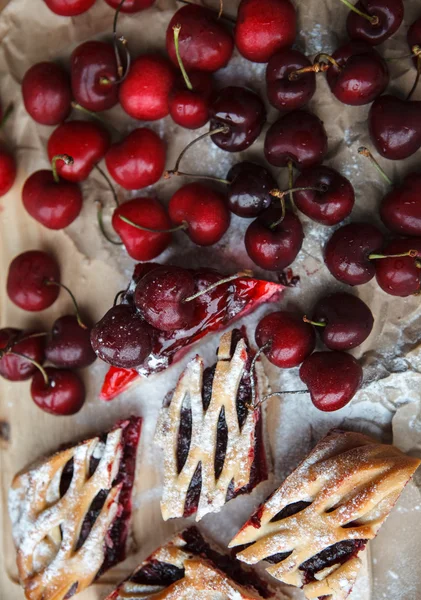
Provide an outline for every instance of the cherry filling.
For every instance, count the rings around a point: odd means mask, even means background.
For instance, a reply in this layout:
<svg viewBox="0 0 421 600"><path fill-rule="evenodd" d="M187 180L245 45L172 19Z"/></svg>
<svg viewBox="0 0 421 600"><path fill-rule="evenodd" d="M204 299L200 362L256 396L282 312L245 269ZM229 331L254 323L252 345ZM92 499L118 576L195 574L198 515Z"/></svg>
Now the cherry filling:
<svg viewBox="0 0 421 600"><path fill-rule="evenodd" d="M300 565L299 569L304 572L305 580L304 584L307 584L315 580L315 575L319 572L328 567L338 564L343 564L357 555L362 550L363 550L368 540L362 539L358 540L347 540L339 542L327 548L315 556L309 559Z"/></svg>

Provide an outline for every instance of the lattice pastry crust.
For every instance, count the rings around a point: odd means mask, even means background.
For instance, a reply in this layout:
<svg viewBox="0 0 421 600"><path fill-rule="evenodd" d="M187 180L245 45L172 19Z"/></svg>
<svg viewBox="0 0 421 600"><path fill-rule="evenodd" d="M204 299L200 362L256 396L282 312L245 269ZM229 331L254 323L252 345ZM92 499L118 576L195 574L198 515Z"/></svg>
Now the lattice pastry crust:
<svg viewBox="0 0 421 600"><path fill-rule="evenodd" d="M230 543L230 547L245 546L236 556L250 565L269 559L272 564L266 568L268 572L280 581L303 588L307 599L322 598L332 600L343 600L349 595L360 568L358 553L362 551L367 541L373 539L394 505L403 489L421 462L415 458L407 456L393 446L381 444L370 438L358 433L333 430L324 438L272 496L261 506ZM317 557L323 557L328 566L308 575L305 564L318 564ZM329 551L333 560L336 547L336 557L343 554L334 565L327 559ZM348 556L340 551L346 548L352 548Z"/></svg>
<svg viewBox="0 0 421 600"><path fill-rule="evenodd" d="M252 470L256 459L257 429L261 427L262 410L246 410L245 422L240 425L237 409L237 398L241 382L248 376L252 357L244 337L240 338L232 353L233 332L228 332L221 337L209 406L204 410L203 395L203 385L204 367L203 360L198 356L192 359L181 376L169 404L163 407L158 422L155 440L164 452L164 484L161 509L164 520L184 516L187 496L197 469L201 466L201 489L196 518L197 522L208 513L218 512L227 501L229 489L232 497L248 486L252 487ZM191 438L187 457L180 473L178 468L177 451L182 413L186 409L191 411ZM218 477L215 472L215 458L217 450L218 428L221 412L224 413L227 431L226 451L222 469ZM255 368L256 401L267 392L267 381L261 363L257 360ZM261 463L267 463L264 456Z"/></svg>

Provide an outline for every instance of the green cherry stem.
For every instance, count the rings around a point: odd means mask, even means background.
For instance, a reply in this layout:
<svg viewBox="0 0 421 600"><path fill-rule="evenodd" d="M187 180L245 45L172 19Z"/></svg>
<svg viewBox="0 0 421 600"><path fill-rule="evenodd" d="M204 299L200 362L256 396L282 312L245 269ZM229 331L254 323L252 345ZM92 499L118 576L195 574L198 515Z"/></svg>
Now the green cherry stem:
<svg viewBox="0 0 421 600"><path fill-rule="evenodd" d="M382 177L388 184L392 186L393 184L392 180L389 177L374 157L369 149L363 146L358 149L358 153L363 156L367 158L371 161L372 164Z"/></svg>
<svg viewBox="0 0 421 600"><path fill-rule="evenodd" d="M315 62L310 66L299 69L291 72L287 78L291 81L295 81L299 79L301 75L309 73L315 73L324 72L328 71L331 65L325 63L319 62Z"/></svg>
<svg viewBox="0 0 421 600"><path fill-rule="evenodd" d="M271 224L270 228L273 229L283 221L286 213L285 197L288 193L291 201L291 197L294 192L307 191L325 192L327 189L325 185L320 187L298 187L296 188L292 187L286 190L282 191L278 189L274 189L270 191L270 195L280 199L281 203L281 209L282 211L280 219L275 222ZM292 205L294 206L295 204L292 199Z"/></svg>
<svg viewBox="0 0 421 600"><path fill-rule="evenodd" d="M160 230L150 228L137 224L130 220L126 217L122 215L119 215L119 218L124 222L140 230L152 233L172 233L177 231L184 230L188 229L188 225L187 221L183 221L183 223L179 225L172 228Z"/></svg>
<svg viewBox="0 0 421 600"><path fill-rule="evenodd" d="M97 220L99 228L102 234L107 241L112 244L118 246L122 246L123 242L111 239L106 231L105 226L103 220L103 214L104 206L101 200L97 199L96 198L95 203L97 207Z"/></svg>
<svg viewBox="0 0 421 600"><path fill-rule="evenodd" d="M198 142L210 136L215 135L219 133L229 133L229 127L225 125L214 129L207 132L195 139L186 146L180 154L176 162L174 169L165 171L164 176L165 179L169 179L173 175L178 175L179 171L180 164L184 156L189 149Z"/></svg>
<svg viewBox="0 0 421 600"><path fill-rule="evenodd" d="M238 279L243 278L249 278L253 277L252 271L248 270L244 270L226 278L220 280L209 286L205 289L198 292L191 296L184 299L183 300L185 303L193 301L216 288L224 284L226 284Z"/></svg>
<svg viewBox="0 0 421 600"><path fill-rule="evenodd" d="M293 391L284 391L274 392L265 396L256 404L252 407L255 410L268 400L272 398L277 396L290 395L305 394L309 394L309 390L297 390Z"/></svg>
<svg viewBox="0 0 421 600"><path fill-rule="evenodd" d="M38 369L41 373L44 379L45 385L48 386L49 384L49 379L47 374L44 368L38 363L29 357L25 355L14 351L12 350L8 352L9 354L14 355L26 360L38 368Z"/></svg>
<svg viewBox="0 0 421 600"><path fill-rule="evenodd" d="M12 103L10 103L7 107L0 122L0 130L5 125L12 113L14 109L14 104Z"/></svg>
<svg viewBox="0 0 421 600"><path fill-rule="evenodd" d="M196 179L201 179L223 184L230 185L232 182L226 179L214 177L214 176L196 174L179 171L167 171L164 175L164 179L169 179L173 176L182 176L191 178Z"/></svg>
<svg viewBox="0 0 421 600"><path fill-rule="evenodd" d="M370 22L371 24L375 26L379 24L379 17L378 17L374 15L372 16L363 12L357 8L348 0L340 0L342 3L346 5L349 9Z"/></svg>
<svg viewBox="0 0 421 600"><path fill-rule="evenodd" d="M305 314L303 317L303 321L314 326L321 327L326 327L328 323L320 321L316 321L310 320Z"/></svg>
<svg viewBox="0 0 421 600"><path fill-rule="evenodd" d="M185 68L181 57L179 45L179 37L181 29L181 24L177 24L173 26L174 38L174 42L176 55L179 67L182 73L187 89L191 91L193 90L193 86Z"/></svg>
<svg viewBox="0 0 421 600"><path fill-rule="evenodd" d="M373 253L368 256L369 261L370 260L375 260L391 258L396 258L407 257L416 258L418 253L417 250L412 249L408 251L403 253L402 253L386 255Z"/></svg>
<svg viewBox="0 0 421 600"><path fill-rule="evenodd" d="M101 167L97 164L96 163L95 168L95 169L99 172L106 182L112 194L116 207L119 207L119 201L114 187L110 179Z"/></svg>
<svg viewBox="0 0 421 600"><path fill-rule="evenodd" d="M55 182L58 183L60 182L60 178L57 171L57 162L58 160L62 161L67 165L73 165L74 163L74 159L70 156L66 154L58 154L53 157L51 163L52 170L53 176Z"/></svg>
<svg viewBox="0 0 421 600"><path fill-rule="evenodd" d="M328 67L332 65L335 66L341 72L342 68L339 64L333 57L326 53L323 53L323 52L318 54L315 58L313 62L313 64L318 64L322 62L320 61L327 61L328 65L327 64ZM324 68L320 70L328 70Z"/></svg>
<svg viewBox="0 0 421 600"><path fill-rule="evenodd" d="M74 305L77 320L78 324L81 328L86 330L87 326L83 322L81 318L79 309L78 304L74 295L68 287L62 283L52 280L44 279L44 284L48 286L55 286L64 289L69 295Z"/></svg>

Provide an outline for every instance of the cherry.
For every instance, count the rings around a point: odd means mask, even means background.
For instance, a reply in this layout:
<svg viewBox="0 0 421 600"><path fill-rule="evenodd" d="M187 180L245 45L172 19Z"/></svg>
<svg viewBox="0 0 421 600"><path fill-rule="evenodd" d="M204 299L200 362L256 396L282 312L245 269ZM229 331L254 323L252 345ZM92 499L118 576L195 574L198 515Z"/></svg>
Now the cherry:
<svg viewBox="0 0 421 600"><path fill-rule="evenodd" d="M0 145L0 197L1 197L8 193L15 183L17 171L16 163L14 158L4 146Z"/></svg>
<svg viewBox="0 0 421 600"><path fill-rule="evenodd" d="M195 244L202 246L209 246L218 242L228 229L230 222L230 215L225 196L221 193L210 188L200 183L190 183L180 188L171 198L168 207L170 219L175 225L185 225L184 229L186 233Z"/></svg>
<svg viewBox="0 0 421 600"><path fill-rule="evenodd" d="M315 73L310 71L303 73L298 77L294 77L294 74L301 69L309 69L312 64L306 56L297 50L287 49L278 52L271 57L267 65L266 74L267 93L270 103L276 108L282 112L287 112L297 110L303 107L310 101L314 94L316 89L316 80Z"/></svg>
<svg viewBox="0 0 421 600"><path fill-rule="evenodd" d="M135 190L150 186L159 180L165 168L166 152L165 145L159 136L153 131L147 128L139 128L134 130L125 138L121 141L113 144L107 153L105 159L108 171L114 180L125 189L130 190Z"/></svg>
<svg viewBox="0 0 421 600"><path fill-rule="evenodd" d="M243 161L233 166L228 173L227 178L229 183L228 196L228 206L231 212L241 217L250 218L256 217L264 210L270 206L272 199L270 192L277 187L277 183L270 172L259 164Z"/></svg>
<svg viewBox="0 0 421 600"><path fill-rule="evenodd" d="M152 347L150 327L140 315L129 305L120 304L110 309L92 330L91 339L92 347L100 359L114 366L128 369L139 367L151 352Z"/></svg>
<svg viewBox="0 0 421 600"><path fill-rule="evenodd" d="M259 267L272 271L281 271L293 262L301 248L304 237L304 233L300 220L294 213L287 211L283 219L281 207L277 205L272 205L250 224L245 235L245 244L248 255Z"/></svg>
<svg viewBox="0 0 421 600"><path fill-rule="evenodd" d="M157 198L134 198L118 207L114 212L112 220L113 227L122 239L128 253L133 259L140 261L146 261L151 260L163 252L168 246L171 241L171 233L162 233L150 230L168 230L171 226L171 222L164 208ZM136 224L150 229L148 230L139 229L124 221L123 217Z"/></svg>
<svg viewBox="0 0 421 600"><path fill-rule="evenodd" d="M36 366L22 356L27 356L30 360L42 364L45 357L45 335L32 332L23 332L20 330L12 328L4 328L0 330L0 376L11 381L22 381L31 378L37 370Z"/></svg>
<svg viewBox="0 0 421 600"><path fill-rule="evenodd" d="M33 65L25 74L22 83L22 91L23 99L26 110L31 117L37 122L44 125L57 125L64 121L69 115L71 110L71 102L72 98L69 77L67 73L63 68L56 64L51 62L43 62Z"/></svg>
<svg viewBox="0 0 421 600"><path fill-rule="evenodd" d="M67 370L58 369L51 367L46 367L44 374L40 371L35 374L31 383L31 396L36 405L44 411L55 415L62 416L73 415L80 411L84 404L85 400L85 387L80 377L74 372Z"/></svg>
<svg viewBox="0 0 421 600"><path fill-rule="evenodd" d="M388 229L400 235L411 236L421 236L421 174L415 173L410 173L405 178L403 184L389 192L382 201L380 208L380 215L383 222Z"/></svg>
<svg viewBox="0 0 421 600"><path fill-rule="evenodd" d="M300 368L300 378L308 387L312 401L315 407L322 411L329 412L339 410L349 403L361 386L363 378L363 372L361 366L352 355L342 352L315 352L303 362Z"/></svg>
<svg viewBox="0 0 421 600"><path fill-rule="evenodd" d="M44 226L50 229L57 230L65 228L73 222L79 214L82 208L83 200L82 192L77 184L60 179L57 174L56 164L57 160L64 160L66 163L71 164L72 158L66 155L54 157L52 163L52 170L41 170L34 173L26 180L22 192L22 201L25 208L30 215Z"/></svg>
<svg viewBox="0 0 421 600"><path fill-rule="evenodd" d="M59 287L55 285L49 285L48 282L60 282L60 270L55 260L48 254L42 251L32 250L23 253L15 257L9 267L7 279L7 293L12 302L24 310L33 312L43 310L51 306L57 298L59 293Z"/></svg>
<svg viewBox="0 0 421 600"><path fill-rule="evenodd" d="M353 208L355 199L354 189L350 181L332 168L321 165L304 170L295 181L294 186L298 188L319 188L324 191L309 190L311 189L295 192L294 197L295 204L300 211L313 220L327 226L331 226L337 224L349 216Z"/></svg>
<svg viewBox="0 0 421 600"><path fill-rule="evenodd" d="M350 38L362 40L374 46L380 44L393 35L399 28L402 22L404 14L404 8L402 0L360 0L352 9L347 18L347 30ZM351 7L348 1L347 6Z"/></svg>
<svg viewBox="0 0 421 600"><path fill-rule="evenodd" d="M250 61L262 63L268 62L275 52L293 45L296 35L297 18L295 9L290 0L241 0L238 10L237 22L235 29L235 43L240 53Z"/></svg>
<svg viewBox="0 0 421 600"><path fill-rule="evenodd" d="M264 148L266 158L270 164L279 167L286 167L290 161L300 169L316 165L322 162L328 150L328 144L327 135L321 120L313 114L305 111L295 111L282 117L271 126L266 135Z"/></svg>
<svg viewBox="0 0 421 600"><path fill-rule="evenodd" d="M384 250L385 253L394 255L408 253L413 249L416 251L416 258L412 255L408 256L386 258L382 260L376 261L376 276L377 282L382 289L387 293L394 296L406 297L420 292L421 286L421 263L419 259L421 258L421 239L415 238L401 239L394 240L388 244Z"/></svg>
<svg viewBox="0 0 421 600"><path fill-rule="evenodd" d="M52 329L52 336L46 347L46 356L47 360L57 367L63 368L78 369L87 367L95 361L97 357L92 348L90 340L91 329L85 326L81 326L77 316L73 315L66 315L56 320Z"/></svg>
<svg viewBox="0 0 421 600"><path fill-rule="evenodd" d="M355 348L363 343L368 337L372 330L374 321L373 316L368 306L359 297L343 292L336 292L328 295L320 299L315 306L313 312L312 320L310 321L305 317L305 322L313 324L317 329L324 343L330 350L343 351Z"/></svg>
<svg viewBox="0 0 421 600"><path fill-rule="evenodd" d="M120 10L121 12L126 13L136 13L146 9L150 7L154 4L155 0L126 0ZM121 0L105 0L108 5L115 9L119 8L121 4Z"/></svg>
<svg viewBox="0 0 421 600"><path fill-rule="evenodd" d="M181 29L180 38L180 56L187 71L197 70L202 71L214 72L226 66L231 58L234 46L232 36L212 11L201 6L190 4L179 9L172 18L167 29L166 44L168 54L174 65L178 64L174 41L173 30L174 26L180 25Z"/></svg>
<svg viewBox="0 0 421 600"><path fill-rule="evenodd" d="M51 11L61 16L66 16L71 17L79 15L85 12L91 8L95 4L96 0L44 0L45 3Z"/></svg>
<svg viewBox="0 0 421 600"><path fill-rule="evenodd" d="M301 317L293 312L284 310L272 313L264 317L257 326L255 336L257 345L261 348L270 362L280 368L291 368L300 365L306 357L314 351L316 340L315 332L309 324L305 323Z"/></svg>
<svg viewBox="0 0 421 600"><path fill-rule="evenodd" d="M146 54L136 59L132 64L126 79L120 84L119 99L122 107L128 115L138 120L149 121L159 120L169 114L169 95L173 87L176 75L174 69L167 59L155 54Z"/></svg>
<svg viewBox="0 0 421 600"><path fill-rule="evenodd" d="M69 154L73 159L73 164L67 164L61 161L57 165L57 172L60 177L69 181L76 182L84 181L89 175L96 164L105 156L110 144L110 138L108 132L99 123L76 120L63 123L57 127L51 135L48 142L48 152L49 160L53 161L54 157L58 155Z"/></svg>

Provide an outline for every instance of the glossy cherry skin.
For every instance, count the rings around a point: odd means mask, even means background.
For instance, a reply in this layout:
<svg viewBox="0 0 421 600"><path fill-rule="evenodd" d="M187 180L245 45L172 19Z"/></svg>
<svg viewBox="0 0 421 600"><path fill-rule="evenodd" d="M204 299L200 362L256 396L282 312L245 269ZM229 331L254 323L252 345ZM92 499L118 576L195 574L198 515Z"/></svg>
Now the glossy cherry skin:
<svg viewBox="0 0 421 600"><path fill-rule="evenodd" d="M0 330L0 350L4 350L10 344L11 350L24 355L42 365L45 359L45 336L33 337L28 337L34 332L24 332L20 330L12 328L4 328ZM37 367L27 360L11 353L6 353L0 360L0 376L11 381L22 381L31 378L37 370Z"/></svg>
<svg viewBox="0 0 421 600"><path fill-rule="evenodd" d="M421 101L405 101L390 95L383 95L375 100L371 107L368 118L369 124L370 137L378 152L384 157L391 160L402 160L414 154L421 146Z"/></svg>
<svg viewBox="0 0 421 600"><path fill-rule="evenodd" d="M407 39L408 45L411 51L412 51L413 46L417 45L421 45L421 16L412 24L408 30L407 35ZM418 58L414 56L413 61L416 67L419 59Z"/></svg>
<svg viewBox="0 0 421 600"><path fill-rule="evenodd" d="M388 193L383 200L380 207L380 215L382 220L386 227L395 233L406 236L421 236L421 174L417 173L411 173L405 177L403 184Z"/></svg>
<svg viewBox="0 0 421 600"><path fill-rule="evenodd" d="M24 104L27 112L38 123L51 126L60 124L70 115L72 95L69 77L67 73L63 68L56 64L51 62L42 62L34 65L26 72L22 82L22 92Z"/></svg>
<svg viewBox="0 0 421 600"><path fill-rule="evenodd" d="M349 403L361 386L363 379L363 371L361 366L352 355L342 352L316 352L306 359L300 367L300 378L308 387L312 401L315 407L322 411L331 412L341 409Z"/></svg>
<svg viewBox="0 0 421 600"><path fill-rule="evenodd" d="M84 181L89 175L96 164L104 157L110 146L110 136L103 126L95 122L75 120L64 123L57 127L51 135L48 142L48 154L50 163L55 156L62 154L66 154L71 156L74 162L71 166L62 161L57 161L57 171L60 177L69 181L76 182Z"/></svg>
<svg viewBox="0 0 421 600"><path fill-rule="evenodd" d="M147 128L140 128L134 130L125 138L121 141L113 144L107 153L105 159L108 171L114 180L125 189L130 190L140 189L151 185L157 182L160 178L165 168L166 154L165 144L155 132Z"/></svg>
<svg viewBox="0 0 421 600"><path fill-rule="evenodd" d="M372 330L374 321L373 316L368 306L359 297L343 292L336 292L328 295L320 299L315 306L312 315L312 321L319 323L326 323L324 327L319 326L315 327L323 342L330 350L345 351L355 348L363 343L368 337Z"/></svg>
<svg viewBox="0 0 421 600"><path fill-rule="evenodd" d="M14 158L5 147L0 146L0 197L4 196L13 186L15 182L16 178L17 170L16 163Z"/></svg>
<svg viewBox="0 0 421 600"><path fill-rule="evenodd" d="M179 189L172 197L169 203L168 210L171 221L176 225L180 225L185 221L188 226L185 232L195 244L202 246L209 246L218 242L223 236L229 227L230 221L230 213L227 206L226 197L221 193L207 186L200 183L190 183Z"/></svg>
<svg viewBox="0 0 421 600"><path fill-rule="evenodd" d="M185 298L192 296L195 292L195 281L190 271L178 267L168 266L155 269L143 277L137 285L134 297L135 304L146 321L152 326L161 331L171 331L188 328L194 323L195 301L184 302Z"/></svg>
<svg viewBox="0 0 421 600"><path fill-rule="evenodd" d="M120 215L139 225L156 230L166 230L171 228L172 224L166 211L157 198L135 198L119 206L115 211L113 215L112 222L113 227L121 238L129 255L134 259L140 261L146 261L154 259L166 249L170 243L172 238L171 233L154 233L140 230L133 226L124 222L120 217Z"/></svg>
<svg viewBox="0 0 421 600"><path fill-rule="evenodd" d="M69 370L59 369L52 367L46 367L46 371L49 381L47 386L42 375L39 371L32 378L30 393L35 404L44 411L51 414L59 416L66 416L75 414L80 411L84 404L86 395L84 383L80 377L74 372Z"/></svg>
<svg viewBox="0 0 421 600"><path fill-rule="evenodd" d="M151 328L141 316L132 306L122 304L112 307L94 327L91 334L91 341L93 349L101 360L114 366L128 369L140 367L152 350Z"/></svg>
<svg viewBox="0 0 421 600"><path fill-rule="evenodd" d="M231 58L234 46L233 38L221 20L217 20L217 15L212 11L199 5L185 5L175 13L168 26L166 36L166 44L167 52L174 65L178 66L177 56L175 51L173 26L181 25L179 44L181 58L185 67L188 72L194 70L214 72L226 66Z"/></svg>
<svg viewBox="0 0 421 600"><path fill-rule="evenodd" d="M250 224L245 235L245 245L248 255L259 267L271 271L281 271L292 263L295 259L302 246L304 235L303 229L299 219L294 213L287 211L284 220L274 228L270 226L281 217L281 208L277 205L272 205Z"/></svg>
<svg viewBox="0 0 421 600"><path fill-rule="evenodd" d="M421 250L421 238L410 238L406 239L398 239L391 242L384 248L384 254L398 254L413 250L417 250L417 258L408 257L390 258L375 261L377 284L387 293L394 296L406 297L420 292L421 286L421 270L420 266Z"/></svg>
<svg viewBox="0 0 421 600"><path fill-rule="evenodd" d="M328 139L323 123L316 115L305 111L295 111L282 117L271 126L266 135L264 149L266 158L270 164L279 167L286 167L290 160L299 169L311 167L322 162L328 150Z"/></svg>
<svg viewBox="0 0 421 600"><path fill-rule="evenodd" d="M260 97L254 92L246 88L230 86L219 91L211 106L210 114L211 118L210 129L213 130L222 126L227 126L230 130L226 133L219 133L212 136L213 142L222 149L231 152L243 151L253 144L261 132L266 120L266 110Z"/></svg>
<svg viewBox="0 0 421 600"><path fill-rule="evenodd" d="M83 107L93 112L103 111L111 108L118 103L118 87L115 83L118 79L117 63L113 45L105 42L92 40L79 45L73 52L71 58L71 82L74 99ZM101 83L101 78L109 79L110 83Z"/></svg>
<svg viewBox="0 0 421 600"><path fill-rule="evenodd" d="M61 16L66 16L70 17L77 16L85 12L91 8L95 4L96 0L44 0L45 3L51 11Z"/></svg>
<svg viewBox="0 0 421 600"><path fill-rule="evenodd" d="M310 324L304 322L301 316L289 311L278 311L270 314L264 317L259 323L256 329L255 337L258 347L261 348L268 343L271 345L263 352L270 362L280 368L291 368L300 365L314 350L316 342L316 338L314 330Z"/></svg>
<svg viewBox="0 0 421 600"><path fill-rule="evenodd" d="M175 84L169 96L169 113L175 123L188 129L196 129L202 127L208 122L210 115L210 111L211 97L213 89L213 82L211 74L207 72L195 71L189 74L189 78L194 90L189 90L186 86L183 76L181 75L176 79Z"/></svg>
<svg viewBox="0 0 421 600"><path fill-rule="evenodd" d="M22 201L25 208L31 216L47 228L55 230L63 229L72 223L80 213L83 203L83 198L82 193L78 185L69 181L61 180L57 183L54 179L52 171L48 170L41 170L32 174L25 182L22 192Z"/></svg>
<svg viewBox="0 0 421 600"><path fill-rule="evenodd" d="M354 205L355 197L354 189L349 180L333 169L324 165L320 165L305 170L299 175L295 182L294 187L312 187L324 190L319 192L318 191L308 190L294 193L294 200L298 209L310 218L324 225L331 226L339 223L351 214Z"/></svg>
<svg viewBox="0 0 421 600"><path fill-rule="evenodd" d="M360 285L368 282L375 276L375 263L380 261L369 260L369 255L373 253L378 253L383 245L383 235L374 225L358 222L343 226L334 233L328 242L325 249L325 262L332 275L338 280L349 285Z"/></svg>
<svg viewBox="0 0 421 600"><path fill-rule="evenodd" d="M385 61L372 47L365 42L359 41L352 41L339 48L332 56L342 69L332 64L327 72L327 80L331 90L338 100L347 105L358 106L368 104L385 91L389 82L389 72Z"/></svg>
<svg viewBox="0 0 421 600"><path fill-rule="evenodd" d="M53 326L51 338L48 342L45 352L47 360L57 367L63 368L76 369L85 368L94 362L97 358L95 353L92 348L90 340L91 328L88 327L85 329L80 326L75 315L66 315L56 320Z"/></svg>
<svg viewBox="0 0 421 600"><path fill-rule="evenodd" d="M122 107L129 116L138 120L151 121L162 119L169 114L169 95L174 84L176 76L174 68L166 58L156 54L146 54L136 59L132 64L128 75L120 86L119 99Z"/></svg>
<svg viewBox="0 0 421 600"><path fill-rule="evenodd" d="M126 0L120 10L123 13L136 13L146 9L150 7L154 4L155 0ZM121 4L121 0L105 0L108 5L115 9L119 8L120 4Z"/></svg>
<svg viewBox="0 0 421 600"><path fill-rule="evenodd" d="M32 312L43 310L50 307L55 301L59 294L60 288L55 285L49 285L44 282L49 281L60 282L60 270L55 260L48 254L42 251L33 250L22 253L14 258L9 267L7 282L7 292L9 297L12 302L24 310Z"/></svg>
<svg viewBox="0 0 421 600"><path fill-rule="evenodd" d="M230 183L228 189L228 204L229 210L240 217L251 218L257 217L264 210L270 206L272 201L271 191L277 188L277 183L270 172L261 165L247 161L243 161L233 166L228 173L227 178Z"/></svg>
<svg viewBox="0 0 421 600"><path fill-rule="evenodd" d="M354 5L363 12L371 16L377 16L380 22L376 25L372 24L366 19L360 16L353 11L349 12L347 20L347 30L350 38L362 40L373 46L380 44L393 35L399 28L402 22L404 14L404 8L402 0L364 0L364 3L361 0Z"/></svg>
<svg viewBox="0 0 421 600"><path fill-rule="evenodd" d="M240 53L247 59L253 62L264 63L268 62L275 52L290 46L294 43L296 35L296 11L290 0L242 0L239 5L235 30L235 43Z"/></svg>
<svg viewBox="0 0 421 600"><path fill-rule="evenodd" d="M311 72L299 75L297 79L290 80L290 74L300 69L309 67L312 63L306 56L297 50L290 49L286 49L278 52L271 57L268 63L266 71L266 81L268 98L271 104L281 112L287 112L297 110L303 107L310 101L314 94L316 89L316 74Z"/></svg>

